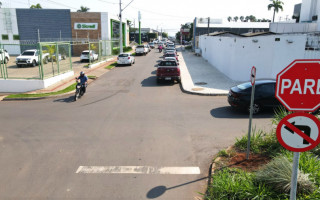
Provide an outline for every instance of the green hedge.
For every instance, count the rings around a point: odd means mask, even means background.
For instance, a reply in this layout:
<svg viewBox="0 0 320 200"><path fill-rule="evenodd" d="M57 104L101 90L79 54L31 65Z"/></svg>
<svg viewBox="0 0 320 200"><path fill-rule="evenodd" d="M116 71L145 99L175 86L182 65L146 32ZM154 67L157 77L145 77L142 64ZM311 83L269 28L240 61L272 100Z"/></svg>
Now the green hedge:
<svg viewBox="0 0 320 200"><path fill-rule="evenodd" d="M114 55L119 55L120 51L121 50L117 47L115 48L113 48L112 53ZM132 50L132 47L128 46L127 47L123 47L123 52L128 52Z"/></svg>

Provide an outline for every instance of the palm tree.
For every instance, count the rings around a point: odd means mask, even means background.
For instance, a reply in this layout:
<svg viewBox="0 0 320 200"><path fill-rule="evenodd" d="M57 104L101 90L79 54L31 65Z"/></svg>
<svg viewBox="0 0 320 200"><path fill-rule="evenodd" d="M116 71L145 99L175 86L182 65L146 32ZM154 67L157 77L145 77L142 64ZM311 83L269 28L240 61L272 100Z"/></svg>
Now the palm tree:
<svg viewBox="0 0 320 200"><path fill-rule="evenodd" d="M255 16L251 15L250 14L249 19L251 22L256 22L257 20Z"/></svg>
<svg viewBox="0 0 320 200"><path fill-rule="evenodd" d="M42 9L42 7L39 3L35 5L33 5L29 8L34 9L34 8L37 9Z"/></svg>
<svg viewBox="0 0 320 200"><path fill-rule="evenodd" d="M245 20L247 23L250 18L249 16L248 16L247 17L246 15Z"/></svg>
<svg viewBox="0 0 320 200"><path fill-rule="evenodd" d="M275 15L276 11L278 14L280 8L282 12L283 11L283 7L282 6L284 3L280 0L269 0L273 2L272 3L268 5L268 10L271 10L271 8L274 8L273 19L272 23L273 22L274 22Z"/></svg>
<svg viewBox="0 0 320 200"><path fill-rule="evenodd" d="M79 10L76 11L79 12L87 12L91 9L87 7L81 6Z"/></svg>
<svg viewBox="0 0 320 200"><path fill-rule="evenodd" d="M240 19L243 23L244 19L244 16L240 16Z"/></svg>
<svg viewBox="0 0 320 200"><path fill-rule="evenodd" d="M233 18L236 23L239 18L238 17L238 16L236 16Z"/></svg>
<svg viewBox="0 0 320 200"><path fill-rule="evenodd" d="M232 20L232 17L230 16L227 18L229 22Z"/></svg>

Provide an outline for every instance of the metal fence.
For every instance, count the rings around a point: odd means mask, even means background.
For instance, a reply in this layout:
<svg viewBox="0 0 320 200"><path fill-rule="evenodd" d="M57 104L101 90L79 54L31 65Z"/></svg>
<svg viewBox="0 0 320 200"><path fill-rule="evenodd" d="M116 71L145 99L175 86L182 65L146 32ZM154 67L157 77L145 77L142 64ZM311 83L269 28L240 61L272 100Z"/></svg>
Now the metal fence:
<svg viewBox="0 0 320 200"><path fill-rule="evenodd" d="M119 42L116 40L96 40L90 41L83 39L74 40L65 42L47 42L25 41L16 42L15 44L0 44L0 79L44 79L56 76L63 73L73 70L74 67L79 68L99 62L110 58L119 52L117 52ZM23 56L24 52L32 50L36 53L32 56ZM81 54L85 51L88 51L87 56Z"/></svg>

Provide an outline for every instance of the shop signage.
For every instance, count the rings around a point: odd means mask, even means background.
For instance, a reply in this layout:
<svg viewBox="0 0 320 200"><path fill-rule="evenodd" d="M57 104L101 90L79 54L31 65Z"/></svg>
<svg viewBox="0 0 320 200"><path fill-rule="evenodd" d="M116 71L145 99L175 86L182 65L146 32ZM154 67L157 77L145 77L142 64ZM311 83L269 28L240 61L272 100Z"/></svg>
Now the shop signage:
<svg viewBox="0 0 320 200"><path fill-rule="evenodd" d="M74 29L77 30L97 30L98 28L98 23L75 23L74 25Z"/></svg>

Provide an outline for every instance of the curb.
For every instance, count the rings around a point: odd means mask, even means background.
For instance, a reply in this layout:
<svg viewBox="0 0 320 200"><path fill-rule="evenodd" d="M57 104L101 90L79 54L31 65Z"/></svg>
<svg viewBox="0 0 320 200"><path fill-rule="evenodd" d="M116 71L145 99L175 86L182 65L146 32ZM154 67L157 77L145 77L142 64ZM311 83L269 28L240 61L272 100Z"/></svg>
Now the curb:
<svg viewBox="0 0 320 200"><path fill-rule="evenodd" d="M220 93L202 93L192 92L188 90L186 90L183 88L183 84L181 82L180 87L181 91L184 93L193 95L204 96L228 96L228 94Z"/></svg>
<svg viewBox="0 0 320 200"><path fill-rule="evenodd" d="M74 90L66 93L65 93L57 95L53 95L42 97L38 97L22 98L8 98L4 97L2 101L19 101L34 100L40 100L53 98L62 96L74 93L75 92Z"/></svg>

